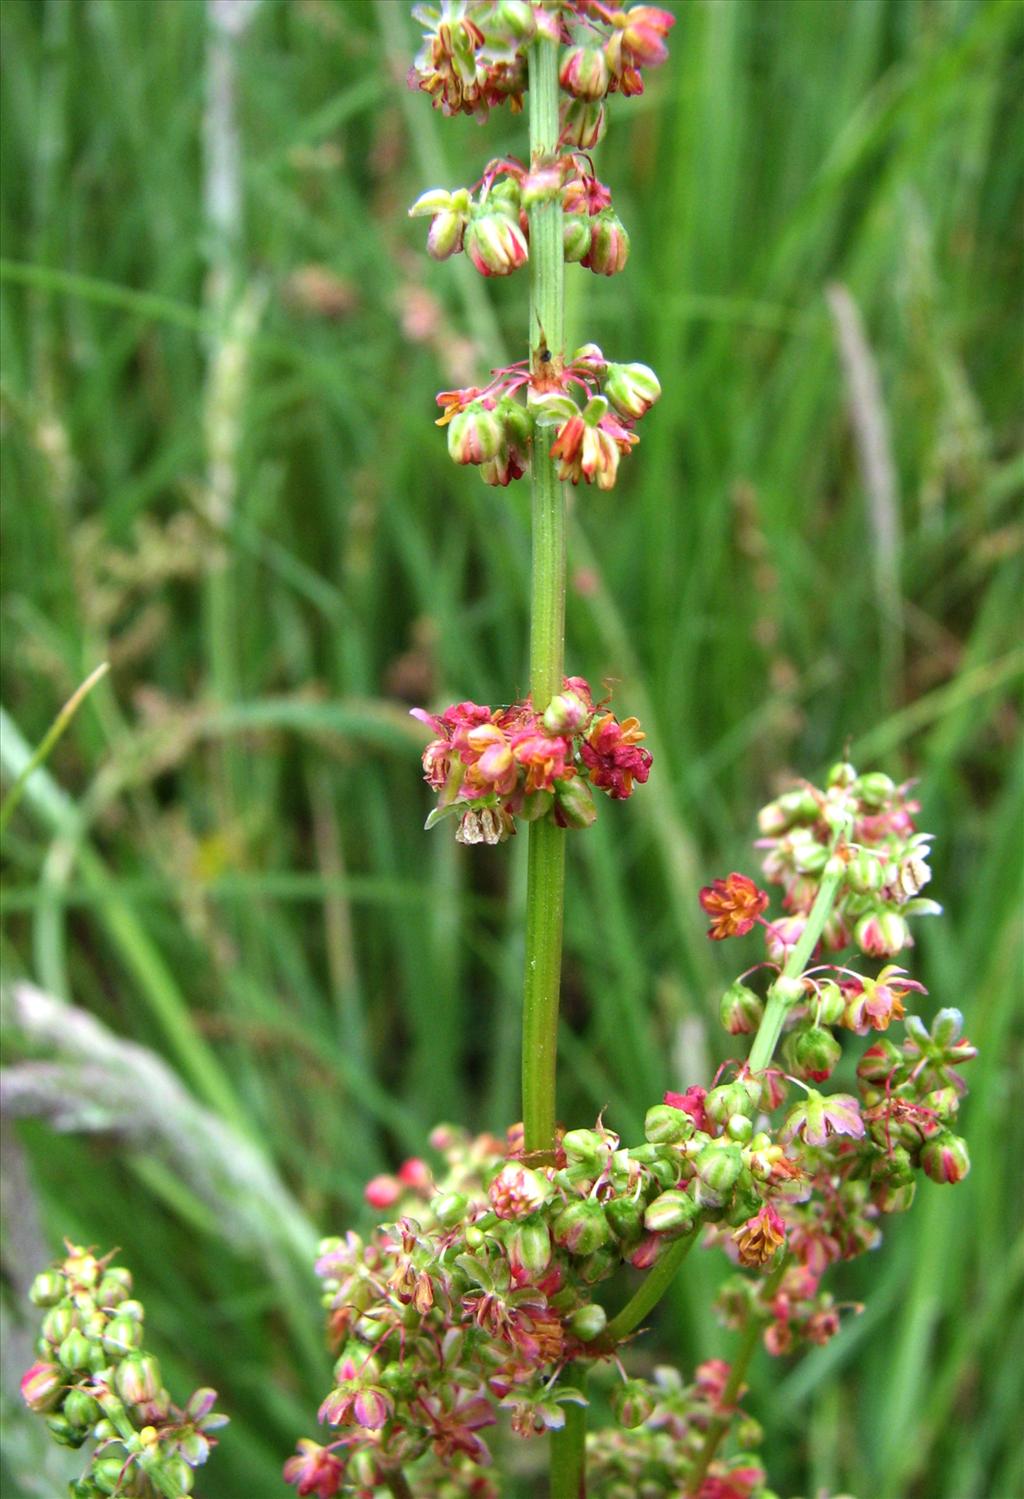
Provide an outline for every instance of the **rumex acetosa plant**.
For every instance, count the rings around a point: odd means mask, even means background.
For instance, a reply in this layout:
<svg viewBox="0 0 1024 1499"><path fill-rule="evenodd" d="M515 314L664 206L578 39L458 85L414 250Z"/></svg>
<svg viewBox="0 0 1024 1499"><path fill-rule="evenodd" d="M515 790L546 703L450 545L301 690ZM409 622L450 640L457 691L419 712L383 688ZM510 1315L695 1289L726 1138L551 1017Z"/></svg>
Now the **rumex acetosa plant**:
<svg viewBox="0 0 1024 1499"><path fill-rule="evenodd" d="M589 156L604 134L606 95L642 93L645 69L664 61L673 15L645 4L620 11L593 0L448 0L414 9L426 33L409 78L446 115L529 106L529 160L492 160L472 189L431 189L410 210L430 218L427 251L440 260L463 251L486 277L529 268L528 357L472 387L438 395L451 456L497 486L529 476L532 498L530 693L523 701L415 712L433 736L423 752L424 777L438 799L426 826L450 819L462 844L501 844L525 825L529 841L521 1120L499 1137L440 1125L429 1138L434 1163L415 1157L366 1185L366 1199L383 1219L372 1235L325 1239L317 1262L336 1365L318 1416L328 1440L301 1439L283 1474L300 1496L499 1496L488 1435L504 1412L516 1437L549 1433L552 1499L607 1496L773 1499L758 1451L763 1432L741 1406L750 1357L760 1343L776 1356L830 1340L841 1322L827 1272L878 1244L885 1215L909 1208L919 1174L954 1184L970 1169L965 1144L954 1131L970 1046L956 1010L940 1010L930 1029L905 1006L924 989L897 961L912 944L909 919L939 910L922 892L929 880L928 847L909 788L840 762L820 789L805 782L763 808L759 820L764 882L781 888L780 913L752 877L734 872L698 892L712 940L743 939L760 927L766 950L721 996L725 1031L751 1044L713 1079L651 1101L642 1141L626 1145L605 1122L567 1130L556 1123L555 1069L566 839L597 817L596 792L625 801L653 768L636 719L619 717L564 665L565 482L610 488L660 385L646 365L608 361L595 344L564 350L565 262L610 276L625 267L630 242ZM198 1391L183 1410L173 1407L142 1344L142 1313L124 1272L71 1245L62 1266L37 1278L32 1298L47 1309L35 1364L22 1382L26 1401L68 1445L97 1444L73 1495L185 1495L211 1444L213 1392ZM648 1380L629 1374L630 1344L697 1242L725 1253L737 1269L719 1294L719 1317L740 1339L730 1362L712 1356L687 1376L665 1365ZM605 1370L615 1426L587 1434L588 1374ZM856 1093L824 1090L844 1051L841 1035L871 1039L856 1061ZM627 1266L642 1275L631 1297L612 1283Z"/></svg>

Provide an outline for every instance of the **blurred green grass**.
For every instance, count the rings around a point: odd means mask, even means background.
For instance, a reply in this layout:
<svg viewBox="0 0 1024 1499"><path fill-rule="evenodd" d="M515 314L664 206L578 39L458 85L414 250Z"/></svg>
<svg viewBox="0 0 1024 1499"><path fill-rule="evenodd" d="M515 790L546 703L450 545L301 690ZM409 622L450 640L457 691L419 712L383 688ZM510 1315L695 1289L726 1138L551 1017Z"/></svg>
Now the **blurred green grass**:
<svg viewBox="0 0 1024 1499"><path fill-rule="evenodd" d="M421 828L426 809L409 703L514 697L526 679L527 498L452 469L432 422L434 392L519 352L524 284L483 284L465 264L430 265L403 209L425 185L470 180L489 156L522 150L521 120L442 122L400 82L415 36L399 0L263 0L228 51L237 74L239 212L212 200L207 93L218 59L201 0L4 0L1 195L4 472L3 631L5 746L38 742L65 698L102 658L113 664L12 821L7 840L2 963L165 1055L197 1097L265 1147L310 1219L327 1231L363 1221L358 1189L444 1116L498 1129L516 1114L523 848L468 852ZM836 1276L843 1296L868 1304L831 1345L794 1366L757 1365L751 1393L779 1493L847 1489L865 1499L1009 1499L1023 1490L1014 1414L1021 1406L1021 758L1021 310L1024 11L1010 0L700 0L679 8L671 61L642 99L617 107L597 160L634 240L628 271L614 282L570 272L570 336L655 365L666 392L614 494L573 494L569 661L644 719L657 760L651 782L628 808L611 807L570 852L561 1116L636 1131L646 1104L727 1054L713 1017L728 960L707 947L695 893L707 876L754 865L753 812L789 775L817 775L839 754L918 778L945 916L924 930L915 959L935 1006L959 1004L981 1052L965 1117L975 1170L955 1195L925 1184L912 1215L889 1225L884 1250ZM281 1276L145 1155L32 1127L21 1131L47 1234L118 1246L135 1269L170 1376L215 1384L235 1419L203 1493L276 1493L276 1466L312 1420L326 1378L312 1278L281 1309ZM846 286L860 312L885 399L898 524L864 482L827 286ZM729 1350L705 1306L720 1269L707 1257L690 1270L658 1326L659 1348L687 1360Z"/></svg>

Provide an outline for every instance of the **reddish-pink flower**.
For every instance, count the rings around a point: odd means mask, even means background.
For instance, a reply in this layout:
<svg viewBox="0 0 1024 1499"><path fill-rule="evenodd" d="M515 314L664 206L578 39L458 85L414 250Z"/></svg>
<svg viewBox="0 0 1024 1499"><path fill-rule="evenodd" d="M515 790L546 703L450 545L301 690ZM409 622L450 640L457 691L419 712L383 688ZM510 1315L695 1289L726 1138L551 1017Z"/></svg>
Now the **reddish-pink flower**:
<svg viewBox="0 0 1024 1499"><path fill-rule="evenodd" d="M769 901L767 892L760 890L752 879L733 871L726 879L717 879L699 892L700 904L710 919L708 935L713 940L745 935L752 929L761 913L767 908Z"/></svg>
<svg viewBox="0 0 1024 1499"><path fill-rule="evenodd" d="M731 1236L738 1246L740 1263L751 1268L763 1266L771 1260L779 1246L785 1239L785 1229L780 1215L770 1203L765 1203L757 1214L747 1220Z"/></svg>
<svg viewBox="0 0 1024 1499"><path fill-rule="evenodd" d="M591 782L594 786L606 791L613 799L626 799L632 794L634 779L642 784L647 781L653 756L638 744L645 736L636 718L630 717L619 723L610 712L595 719L581 747L581 755L588 768Z"/></svg>
<svg viewBox="0 0 1024 1499"><path fill-rule="evenodd" d="M296 1486L298 1496L303 1499L307 1496L313 1496L317 1499L333 1499L339 1491L344 1472L342 1463L330 1450L304 1437L298 1441L299 1453L289 1458L284 1464L283 1475L286 1483Z"/></svg>

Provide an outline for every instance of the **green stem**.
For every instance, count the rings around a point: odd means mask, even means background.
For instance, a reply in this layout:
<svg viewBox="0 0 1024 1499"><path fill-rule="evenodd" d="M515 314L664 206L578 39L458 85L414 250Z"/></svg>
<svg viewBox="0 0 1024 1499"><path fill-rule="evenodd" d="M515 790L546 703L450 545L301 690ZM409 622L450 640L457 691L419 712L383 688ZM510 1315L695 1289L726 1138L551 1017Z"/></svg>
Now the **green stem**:
<svg viewBox="0 0 1024 1499"><path fill-rule="evenodd" d="M555 1123L555 1078L564 883L564 833L547 820L530 825L529 844L522 1074L525 1150L546 1151L553 1147ZM565 504L547 434L538 424L532 452L532 556L530 682L534 706L541 712L562 686L564 666L565 558ZM564 271L561 203L557 196L530 206L530 335L531 367L536 373L545 369L547 352L556 368L562 359L564 334ZM531 46L529 56L531 166L537 167L555 155L558 136L558 46L553 40L540 39Z"/></svg>
<svg viewBox="0 0 1024 1499"><path fill-rule="evenodd" d="M529 836L522 1074L524 1141L526 1152L551 1151L555 1141L557 1033L562 946L565 856L564 831L549 820L531 823ZM564 493L550 449L555 433L537 420L531 458L532 534L530 684L534 708L541 712L562 687L564 672L566 521ZM530 204L530 365L533 376L560 372L564 359L564 283L563 216L559 193L553 189L551 196ZM559 128L558 43L541 37L529 49L530 151L532 172L550 163L557 155ZM585 1408L568 1406L564 1428L552 1434L550 1450L550 1499L581 1499L585 1492Z"/></svg>
<svg viewBox="0 0 1024 1499"><path fill-rule="evenodd" d="M585 1456L586 1407L575 1404L566 1404L561 1407L566 1419L562 1429L551 1432L550 1459L549 1499L584 1499L586 1491ZM572 1379L572 1371L567 1369L565 1377L567 1381Z"/></svg>
<svg viewBox="0 0 1024 1499"><path fill-rule="evenodd" d="M699 1494L709 1467L724 1436L728 1430L746 1375L749 1364L760 1340L762 1330L768 1317L755 1311L752 1306L750 1318L732 1365L730 1374L723 1391L720 1405L729 1414L714 1418L708 1425L694 1468L689 1476L686 1494L693 1496ZM780 1284L789 1262L789 1257L784 1251L761 1290L761 1300L764 1305L770 1304Z"/></svg>
<svg viewBox="0 0 1024 1499"><path fill-rule="evenodd" d="M660 1257L633 1296L607 1325L602 1336L602 1343L614 1344L632 1332L649 1314L665 1294L683 1261L699 1237L697 1229L677 1241Z"/></svg>
<svg viewBox="0 0 1024 1499"><path fill-rule="evenodd" d="M788 1012L801 998L803 991L798 985L807 963L819 941L823 930L832 912L845 871L845 863L835 855L849 833L845 824L836 834L832 842L830 859L804 930L789 956L779 976L769 989L765 1011L749 1055L748 1064L751 1072L760 1072L770 1064L780 1037Z"/></svg>

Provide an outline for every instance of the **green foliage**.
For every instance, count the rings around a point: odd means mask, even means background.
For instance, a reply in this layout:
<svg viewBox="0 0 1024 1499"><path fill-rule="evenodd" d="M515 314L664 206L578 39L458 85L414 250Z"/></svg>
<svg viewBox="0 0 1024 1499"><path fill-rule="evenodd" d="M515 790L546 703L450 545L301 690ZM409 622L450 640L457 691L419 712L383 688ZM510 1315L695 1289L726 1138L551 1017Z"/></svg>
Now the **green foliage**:
<svg viewBox="0 0 1024 1499"><path fill-rule="evenodd" d="M203 107L211 50L197 0L9 0L0 9L7 63L2 122L5 513L3 632L5 786L98 661L113 663L25 793L7 831L3 964L164 1055L198 1099L263 1147L305 1212L327 1232L361 1222L360 1182L410 1151L440 1117L500 1130L516 1113L524 847L462 851L439 829L428 839L411 702L514 700L526 687L527 498L454 470L431 420L436 389L481 375L465 338L520 358L521 286L483 284L468 265L428 266L404 210L428 180L454 188L470 161L516 149L510 120L439 122L399 83L414 37L396 0L264 0L235 44L244 215L240 225L204 210ZM925 1183L914 1212L889 1226L885 1257L836 1274L836 1293L868 1304L833 1343L796 1365L756 1363L748 1407L766 1422L771 1477L782 1494L830 1486L879 1499L982 1499L1014 1493L1020 1370L1011 1326L1024 1272L1019 1240L1019 1002L1021 578L1019 376L1022 11L1011 0L734 0L681 6L669 62L597 156L635 245L630 275L611 283L569 267L570 335L585 328L612 358L649 358L666 392L615 492L573 495L568 661L644 721L656 768L634 807L611 808L569 847L562 1118L637 1132L647 1107L729 1053L716 1021L729 958L708 945L695 893L711 874L755 869L752 814L790 774L816 775L839 754L916 777L937 840L934 889L947 910L919 939L931 1006L958 1005L980 1050L963 1119L975 1169L955 1195ZM22 1133L49 1238L118 1246L134 1267L169 1383L216 1385L233 1422L217 1458L217 1493L270 1493L278 1465L311 1422L329 1361L316 1355L316 1290L224 1224L161 1159L32 1127ZM852 293L879 369L897 498L865 483L849 409L830 283ZM714 1268L693 1256L658 1330L685 1360L729 1350L703 1309Z"/></svg>

